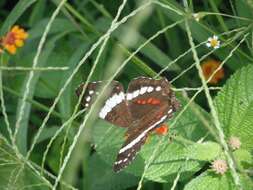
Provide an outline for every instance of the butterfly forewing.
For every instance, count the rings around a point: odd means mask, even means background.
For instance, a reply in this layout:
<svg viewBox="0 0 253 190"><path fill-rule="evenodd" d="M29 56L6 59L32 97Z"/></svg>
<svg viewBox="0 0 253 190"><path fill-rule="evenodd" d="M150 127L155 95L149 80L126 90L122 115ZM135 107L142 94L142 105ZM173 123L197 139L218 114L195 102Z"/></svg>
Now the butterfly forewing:
<svg viewBox="0 0 253 190"><path fill-rule="evenodd" d="M109 94L108 98L104 101L103 105L100 109L99 113L99 117L115 125L122 127L128 127L132 121L128 106L127 106L125 98L124 88L123 87L120 83L116 81L112 81L109 87L110 87L111 91ZM100 89L104 84L105 86L105 82L97 81L99 82L94 82L88 83L87 87L81 102L84 107L89 108L91 105L95 100L98 95ZM84 87L84 83L77 88L76 93L79 97Z"/></svg>
<svg viewBox="0 0 253 190"><path fill-rule="evenodd" d="M152 110L159 110L161 106L165 107L166 110L167 108L167 113L173 112L172 111L173 107L170 101L170 97L172 93L170 89L170 85L168 81L164 78L160 80L151 79L151 78L150 78L143 77L132 80L129 85L126 96L127 98L128 104L133 120L139 119L147 115L150 117L155 117L149 113L152 113L150 112L158 114L156 112L152 112Z"/></svg>

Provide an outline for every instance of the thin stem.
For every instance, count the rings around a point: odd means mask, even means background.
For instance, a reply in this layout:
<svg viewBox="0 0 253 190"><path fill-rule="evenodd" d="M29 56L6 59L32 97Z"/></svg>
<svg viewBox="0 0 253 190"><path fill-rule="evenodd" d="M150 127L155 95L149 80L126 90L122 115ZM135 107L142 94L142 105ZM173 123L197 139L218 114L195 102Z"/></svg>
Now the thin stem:
<svg viewBox="0 0 253 190"><path fill-rule="evenodd" d="M187 91L197 91L201 89L202 89L202 87L192 88L188 87L185 87L181 88L172 88L173 91L181 91L179 92L184 91L182 92ZM220 90L223 88L221 87L208 87L210 91L211 90Z"/></svg>
<svg viewBox="0 0 253 190"><path fill-rule="evenodd" d="M14 140L13 137L12 131L10 125L8 115L6 110L4 97L3 90L2 72L0 69L0 93L1 107L2 113L4 117L5 125L6 123L7 130L9 134L9 136L12 141ZM1 63L0 63L2 66L3 62L3 55L1 55Z"/></svg>
<svg viewBox="0 0 253 190"><path fill-rule="evenodd" d="M17 71L62 71L67 70L70 68L68 67L35 67L37 68L31 67L12 67L0 66L0 70Z"/></svg>

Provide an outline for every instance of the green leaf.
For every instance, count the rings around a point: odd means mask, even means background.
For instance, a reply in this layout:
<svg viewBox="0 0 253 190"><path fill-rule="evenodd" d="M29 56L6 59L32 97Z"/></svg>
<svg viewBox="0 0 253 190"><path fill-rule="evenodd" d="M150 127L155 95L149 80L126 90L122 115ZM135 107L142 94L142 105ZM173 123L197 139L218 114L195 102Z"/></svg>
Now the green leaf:
<svg viewBox="0 0 253 190"><path fill-rule="evenodd" d="M253 6L253 2L252 0L246 1L248 0L244 1L236 0L235 1L234 3L237 15L238 16L251 19L253 18L253 9L252 4ZM244 21L239 21L241 22L237 22L237 25L242 26L247 26L248 24L248 23ZM251 44L252 42L252 37L248 37L247 40L248 44Z"/></svg>
<svg viewBox="0 0 253 190"><path fill-rule="evenodd" d="M35 0L20 0L16 5L9 15L8 16L4 23L3 24L0 31L0 35L4 35L10 28L18 19L23 13L28 8L35 2L37 1Z"/></svg>
<svg viewBox="0 0 253 190"><path fill-rule="evenodd" d="M168 65L172 60L152 42L150 42L140 50L141 53L151 60L156 64L162 67L164 67ZM144 37L140 34L136 34L138 33L134 34L137 35L136 40L138 40L134 43L132 48L136 49L145 42L147 41L147 38ZM112 35L119 40L120 40L122 33L124 33L125 30L127 30L127 26L122 26L113 33ZM101 19L97 25L99 29L104 30L105 30L106 26L111 22L109 19ZM180 70L180 68L177 64L173 64L170 68L171 71L176 71Z"/></svg>
<svg viewBox="0 0 253 190"><path fill-rule="evenodd" d="M66 70L63 71L51 71L41 72L40 74L40 78L36 86L35 96L37 97L44 98L51 98L55 97L58 93L58 92L61 87L62 80L66 80L67 79L62 77L68 71ZM70 52L60 51L54 50L48 58L48 60L44 67L49 67L47 66L54 67L66 67L67 65L67 60L70 55ZM62 74L57 74L57 73L61 73ZM62 49L65 50L67 49Z"/></svg>
<svg viewBox="0 0 253 190"><path fill-rule="evenodd" d="M253 87L252 83L253 79L253 65L248 65L250 66L245 67L238 71L228 80L226 84L221 91L220 91L215 99L215 107L218 112L219 120L221 124L227 138L234 136L239 137L242 144L242 148L248 149L249 150L253 148L253 140L252 142L253 136Z"/></svg>
<svg viewBox="0 0 253 190"><path fill-rule="evenodd" d="M73 96L75 96L75 89L80 83L81 74L79 72L78 74L80 75L76 75L66 89L63 94L59 102L59 109L62 114L65 117L63 118L68 118L71 114L73 106L72 102L73 100ZM82 58L83 55L87 50L90 44L91 43L86 42L86 43L79 45L75 51L66 62L66 64L69 68L67 71L62 73L62 75L59 88L63 86L66 81L70 76L81 58Z"/></svg>
<svg viewBox="0 0 253 190"><path fill-rule="evenodd" d="M134 186L138 183L138 178L130 174L124 172L116 173L112 170L112 168L101 159L98 155L99 154L94 154L90 159L89 163L88 172L89 175L87 177L89 178L85 179L89 182L89 189L92 190L104 190L106 186L106 190L116 190L125 189Z"/></svg>
<svg viewBox="0 0 253 190"><path fill-rule="evenodd" d="M212 190L221 190L219 189L226 190L236 190L238 189L234 184L231 174L227 172L224 175L216 174L212 171L206 171L199 176L193 179L185 186L184 190L201 190L205 189ZM253 188L252 184L248 178L241 177L241 180L243 187L244 190L249 190Z"/></svg>
<svg viewBox="0 0 253 190"><path fill-rule="evenodd" d="M146 172L145 177L151 180L161 182L166 182L166 180L162 178L168 175L177 173L179 169L183 166L182 171L190 171L199 169L200 165L197 161L188 161L187 165L185 163L187 155L185 153L184 145L176 143L169 143L169 139L167 138L157 152L157 156ZM96 124L94 131L94 140L97 148L96 149L101 158L108 164L111 166L111 170L116 157L118 151L123 143L124 137L124 129L115 127L103 121L99 120ZM155 136L151 136L147 143L143 147L138 155L135 159L124 171L132 174L136 176L141 176L143 172L145 166L145 162L147 162L158 144L161 137Z"/></svg>
<svg viewBox="0 0 253 190"><path fill-rule="evenodd" d="M202 117L206 119L207 123L210 121L210 117L208 113L196 104L192 103L192 105L188 107L177 121L177 122L173 128L171 126L171 133L181 134L184 138L189 139L190 139L195 142L199 140L204 137L207 133L207 129L201 119L200 121L199 115L192 109L194 109L199 112L202 116ZM186 105L189 100L190 99L186 99L179 96L177 96L178 99L182 106L181 105L182 109ZM173 122L173 118L171 121L168 121L169 125ZM176 117L177 115L173 116Z"/></svg>
<svg viewBox="0 0 253 190"><path fill-rule="evenodd" d="M34 7L32 11L28 22L30 27L31 26L32 26L36 23L40 21L43 17L44 12L47 4L47 1L42 0L38 0Z"/></svg>
<svg viewBox="0 0 253 190"><path fill-rule="evenodd" d="M64 32L62 31L67 31L71 32L76 31L76 29L70 21L66 19L60 18L56 18L53 23L51 28L48 34L49 35L60 33ZM44 31L46 26L48 23L49 19L45 18L47 19L43 19L36 23L30 31L29 29L29 36L27 40L27 43L30 43L30 41L35 39L41 37Z"/></svg>
<svg viewBox="0 0 253 190"><path fill-rule="evenodd" d="M252 19L253 17L253 13L251 8L246 1L235 0L235 5L238 16ZM241 21L240 24L242 24ZM244 21L243 23L245 24Z"/></svg>
<svg viewBox="0 0 253 190"><path fill-rule="evenodd" d="M233 153L234 156L237 161L238 167L244 169L248 169L253 166L253 159L251 153L244 149L239 149L234 152Z"/></svg>
<svg viewBox="0 0 253 190"><path fill-rule="evenodd" d="M44 129L41 134L37 141L37 144L54 136L54 135L57 131L59 128L60 127L52 126L54 127L49 127Z"/></svg>
<svg viewBox="0 0 253 190"><path fill-rule="evenodd" d="M197 143L188 147L187 146L186 153L189 157L190 158L200 160L204 160L208 161L212 160L218 156L222 151L222 150L219 144L212 142L205 142L201 143Z"/></svg>

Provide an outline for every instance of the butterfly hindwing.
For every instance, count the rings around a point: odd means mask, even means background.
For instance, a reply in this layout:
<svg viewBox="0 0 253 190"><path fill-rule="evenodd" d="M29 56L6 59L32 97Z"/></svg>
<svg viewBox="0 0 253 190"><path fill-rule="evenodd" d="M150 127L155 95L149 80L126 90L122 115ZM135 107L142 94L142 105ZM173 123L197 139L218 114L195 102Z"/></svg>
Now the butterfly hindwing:
<svg viewBox="0 0 253 190"><path fill-rule="evenodd" d="M161 111L155 110L149 114L156 115L156 118L150 118L144 117L140 120L138 120L129 127L127 132L126 135L126 140L121 148L118 153L117 158L114 164L114 171L119 171L125 167L134 159L136 155L139 151L147 138L152 131L158 126L165 121L168 116L167 116L166 112L162 113L159 112Z"/></svg>
<svg viewBox="0 0 253 190"><path fill-rule="evenodd" d="M113 169L116 173L117 172L121 170L131 163L132 159L133 161L135 157L138 152L141 148L141 147L145 142L147 138L147 135L146 135L139 139L138 143L134 144L132 147L132 148L127 149L123 151L120 151L117 156L116 161L114 163ZM132 142L133 142L134 136L129 136L126 140L126 141L122 147L122 148L124 147L128 144Z"/></svg>
<svg viewBox="0 0 253 190"><path fill-rule="evenodd" d="M127 127L130 125L131 121L131 116L128 107L126 103L124 90L123 85L116 81L112 81L110 85L111 91L108 97L102 105L103 105L100 110L99 113L99 117L115 125L122 127ZM104 85L105 85L105 82L97 81L99 82L94 82L88 83L87 87L81 102L84 107L89 108L91 105L95 100L99 92L100 88ZM77 88L76 93L79 97L84 87L84 83Z"/></svg>

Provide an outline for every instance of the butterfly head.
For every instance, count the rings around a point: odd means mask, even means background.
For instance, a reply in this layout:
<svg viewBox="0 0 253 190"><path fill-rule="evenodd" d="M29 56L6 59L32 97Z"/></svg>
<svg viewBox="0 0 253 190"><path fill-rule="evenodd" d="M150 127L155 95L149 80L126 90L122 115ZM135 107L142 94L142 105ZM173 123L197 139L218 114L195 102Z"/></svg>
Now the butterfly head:
<svg viewBox="0 0 253 190"><path fill-rule="evenodd" d="M174 92L172 92L172 95L169 100L172 107L173 111L174 112L178 111L181 106L180 102L177 100Z"/></svg>
<svg viewBox="0 0 253 190"><path fill-rule="evenodd" d="M173 112L174 112L178 111L181 106L180 102L177 99L175 95L175 92L173 91L172 90L170 82L165 78L160 79L162 80L162 83L165 87L163 91L163 93L165 93L168 98L169 105L171 106Z"/></svg>

